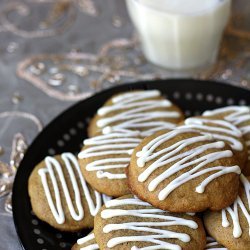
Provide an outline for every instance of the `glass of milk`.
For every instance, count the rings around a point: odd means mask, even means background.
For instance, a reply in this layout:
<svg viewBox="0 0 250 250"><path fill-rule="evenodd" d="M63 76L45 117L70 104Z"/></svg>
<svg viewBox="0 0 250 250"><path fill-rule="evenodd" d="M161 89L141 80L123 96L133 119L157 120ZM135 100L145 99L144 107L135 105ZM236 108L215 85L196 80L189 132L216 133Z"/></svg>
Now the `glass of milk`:
<svg viewBox="0 0 250 250"><path fill-rule="evenodd" d="M231 6L231 0L126 0L129 13L134 24L139 34L145 56L150 61L155 64L166 68L178 70L195 69L204 67L213 64L216 60L222 35L226 25L229 19Z"/></svg>

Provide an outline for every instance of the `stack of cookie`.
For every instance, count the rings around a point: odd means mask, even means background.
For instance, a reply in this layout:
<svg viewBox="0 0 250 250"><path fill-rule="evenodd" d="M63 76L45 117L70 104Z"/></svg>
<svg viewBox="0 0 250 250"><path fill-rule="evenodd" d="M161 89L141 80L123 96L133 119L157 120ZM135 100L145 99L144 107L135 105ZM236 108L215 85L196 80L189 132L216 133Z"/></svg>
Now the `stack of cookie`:
<svg viewBox="0 0 250 250"><path fill-rule="evenodd" d="M34 213L41 219L57 229L65 231L78 231L85 228L94 229L89 235L79 240L72 249L130 249L135 250L174 249L250 249L250 177L246 177L250 172L250 108L234 106L206 112L201 116L185 119L181 110L163 97L158 90L137 91L116 94L102 106L91 121L88 130L89 138L84 141L84 146L77 158L69 152L59 156L48 157L34 169L29 180L29 192Z"/></svg>

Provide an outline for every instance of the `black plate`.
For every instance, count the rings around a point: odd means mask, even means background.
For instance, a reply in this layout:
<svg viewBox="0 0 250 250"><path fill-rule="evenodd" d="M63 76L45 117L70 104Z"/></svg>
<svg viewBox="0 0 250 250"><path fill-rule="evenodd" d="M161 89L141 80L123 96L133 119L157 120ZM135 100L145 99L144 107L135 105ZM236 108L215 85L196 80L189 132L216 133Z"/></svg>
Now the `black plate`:
<svg viewBox="0 0 250 250"><path fill-rule="evenodd" d="M202 111L228 105L250 105L250 91L221 83L209 81L187 80L159 80L157 81L144 82L121 85L101 92L89 98L78 103L60 115L43 130L34 141L27 151L16 175L13 191L13 213L16 229L24 249L29 250L44 250L71 249L72 244L82 235L88 232L83 232L80 234L62 233L39 220L32 212L27 189L28 178L34 166L42 160L47 155L52 155L68 151L75 153L79 151L83 140L87 135L87 127L89 118L93 116L98 108L110 97L114 94L119 92L136 89L158 89L171 100L182 108L187 116L200 114Z"/></svg>

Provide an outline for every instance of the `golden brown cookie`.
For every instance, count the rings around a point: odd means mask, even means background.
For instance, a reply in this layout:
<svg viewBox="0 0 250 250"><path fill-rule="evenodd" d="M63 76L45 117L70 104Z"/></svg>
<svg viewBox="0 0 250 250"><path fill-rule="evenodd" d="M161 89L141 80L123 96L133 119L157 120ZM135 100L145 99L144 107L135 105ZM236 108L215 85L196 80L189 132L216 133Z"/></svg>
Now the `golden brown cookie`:
<svg viewBox="0 0 250 250"><path fill-rule="evenodd" d="M91 120L88 131L89 137L91 137L97 134L105 134L107 130L111 132L114 130L116 131L121 129L126 130L135 130L140 131L142 137L148 136L155 132L164 129L174 128L178 123L184 119L184 116L181 110L161 95L160 91L156 90L138 90L136 91L125 92L113 96L98 110L96 116Z"/></svg>
<svg viewBox="0 0 250 250"><path fill-rule="evenodd" d="M206 250L229 250L217 242L211 237L207 237L207 243L205 249Z"/></svg>
<svg viewBox="0 0 250 250"><path fill-rule="evenodd" d="M96 242L94 232L91 232L90 234L78 240L77 239L77 243L73 245L72 250L99 250L99 247L97 243Z"/></svg>
<svg viewBox="0 0 250 250"><path fill-rule="evenodd" d="M248 154L244 139L242 138L242 134L240 130L235 126L226 120L213 118L214 117L205 117L199 116L201 117L192 117L188 118L183 122L181 123L179 127L182 128L193 129L191 130L197 131L203 134L207 134L212 135L215 140L223 141L229 144L236 158L241 169L245 167L246 162L248 158Z"/></svg>
<svg viewBox="0 0 250 250"><path fill-rule="evenodd" d="M238 196L234 203L230 206L218 212L206 212L204 216L204 222L207 230L210 235L226 247L231 250L250 250L250 233L249 235L250 227L250 177L246 177L242 174L240 177L241 183Z"/></svg>
<svg viewBox="0 0 250 250"><path fill-rule="evenodd" d="M100 192L108 195L114 197L119 197L130 193L130 191L127 184L127 180L125 172L125 168L129 165L130 160L133 149L140 143L141 139L138 132L134 131L127 131L119 130L121 131L113 132L108 134L96 136L93 137L84 141L84 146L78 156L82 172L87 182L91 184L94 188Z"/></svg>
<svg viewBox="0 0 250 250"><path fill-rule="evenodd" d="M53 157L48 157L36 166L29 177L28 188L32 209L38 218L48 223L53 227L63 231L77 231L86 228L92 228L94 217L102 205L104 200L110 199L96 191L87 184L81 173L76 157L70 153L62 153L64 154Z"/></svg>
<svg viewBox="0 0 250 250"><path fill-rule="evenodd" d="M175 129L169 132L165 131L158 132L151 136L144 139L135 149L132 155L130 164L128 168L128 182L132 192L142 199L161 209L173 212L200 212L207 209L216 210L220 210L231 204L237 196L238 192L240 168L229 146L225 143L221 141L214 141L210 135L204 135L189 129Z"/></svg>
<svg viewBox="0 0 250 250"><path fill-rule="evenodd" d="M204 112L203 116L210 116L219 117L224 119L230 122L240 129L239 130L242 132L248 151L248 160L246 164L246 166L243 170L243 173L248 176L250 176L250 107L244 106L229 106L227 107L226 107Z"/></svg>
<svg viewBox="0 0 250 250"><path fill-rule="evenodd" d="M154 208L150 204L146 203L131 195L127 195L111 201L108 201L102 208L95 218L95 224L94 231L96 238L96 240L101 250L106 250L110 249L115 250L125 250L130 249L134 250L139 249L171 249L182 250L203 250L206 243L206 237L202 222L198 217L186 214L176 214Z"/></svg>

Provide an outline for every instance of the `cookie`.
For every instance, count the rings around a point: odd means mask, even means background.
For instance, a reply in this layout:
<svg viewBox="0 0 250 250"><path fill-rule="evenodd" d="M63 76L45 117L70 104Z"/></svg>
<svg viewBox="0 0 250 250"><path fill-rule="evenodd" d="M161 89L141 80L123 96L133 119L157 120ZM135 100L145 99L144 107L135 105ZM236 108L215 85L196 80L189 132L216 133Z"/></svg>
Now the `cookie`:
<svg viewBox="0 0 250 250"><path fill-rule="evenodd" d="M246 166L243 170L243 172L246 176L250 175L250 107L244 106L228 106L230 107L226 107L204 112L203 116L208 116L221 117L235 125L242 132L248 151L248 160Z"/></svg>
<svg viewBox="0 0 250 250"><path fill-rule="evenodd" d="M133 91L120 94L112 97L102 108L98 110L97 114L90 123L89 130L89 135L93 137L84 141L84 146L78 156L83 174L88 182L97 190L110 196L117 197L130 193L127 184L125 169L129 164L132 151L139 143L143 137L163 128L175 127L178 122L183 119L183 113L169 101L163 98L158 90L148 90L143 91Z"/></svg>
<svg viewBox="0 0 250 250"><path fill-rule="evenodd" d="M134 131L129 131L119 130L116 132L109 133L104 135L95 136L91 138L84 141L84 146L78 156L82 172L87 182L91 184L94 188L100 192L108 195L114 197L119 197L130 193L130 191L127 184L127 180L125 172L125 168L129 165L131 154L134 148L140 143L141 139L138 132Z"/></svg>
<svg viewBox="0 0 250 250"><path fill-rule="evenodd" d="M97 243L96 242L94 232L91 232L90 234L85 237L81 238L82 239L77 240L77 242L72 248L72 250L99 250L99 247Z"/></svg>
<svg viewBox="0 0 250 250"><path fill-rule="evenodd" d="M215 140L223 141L229 144L236 158L241 169L244 169L248 156L247 148L243 139L241 131L237 127L223 119L217 119L209 117L193 117L185 119L184 123L178 127L185 128L200 132L203 134L208 134L212 135Z"/></svg>
<svg viewBox="0 0 250 250"><path fill-rule="evenodd" d="M200 134L189 129L175 129L171 131L162 131L144 139L135 149L132 155L128 171L128 181L131 191L141 199L144 200L161 209L173 212L200 212L207 209L216 210L220 210L231 204L237 196L238 192L240 168L229 146L225 143L221 141L214 141L212 136Z"/></svg>
<svg viewBox="0 0 250 250"><path fill-rule="evenodd" d="M206 250L228 250L228 249L221 245L217 242L211 237L207 237L207 243L205 249Z"/></svg>
<svg viewBox="0 0 250 250"><path fill-rule="evenodd" d="M72 153L62 153L64 154L53 157L46 157L45 160L38 164L31 173L28 183L28 190L31 202L32 209L38 218L46 222L55 228L64 231L77 231L84 228L92 228L93 226L94 217L102 206L104 200L108 200L110 198L96 191L87 184L81 173L77 159Z"/></svg>
<svg viewBox="0 0 250 250"><path fill-rule="evenodd" d="M206 212L204 216L204 222L207 230L209 234L219 242L229 249L236 250L246 250L250 249L250 237L249 233L250 229L250 177L246 177L242 174L240 177L241 183L238 196L234 203L230 206L218 212Z"/></svg>
<svg viewBox="0 0 250 250"><path fill-rule="evenodd" d="M175 127L177 123L183 120L184 117L182 111L168 100L165 99L158 90L139 90L135 91L125 92L112 97L97 111L97 115L91 120L88 131L89 137L99 134L107 133L106 129L111 132L118 129L129 130L135 130L140 131L142 137L148 136L155 132L163 129L167 129Z"/></svg>
<svg viewBox="0 0 250 250"><path fill-rule="evenodd" d="M96 238L96 240L101 250L107 249L118 250L133 249L131 250L142 249L157 249L194 250L192 249L203 250L206 243L206 237L202 222L198 217L186 214L176 214L154 208L149 204L140 200L132 195L127 195L111 201L108 201L102 208L95 218L95 224L94 231Z"/></svg>

